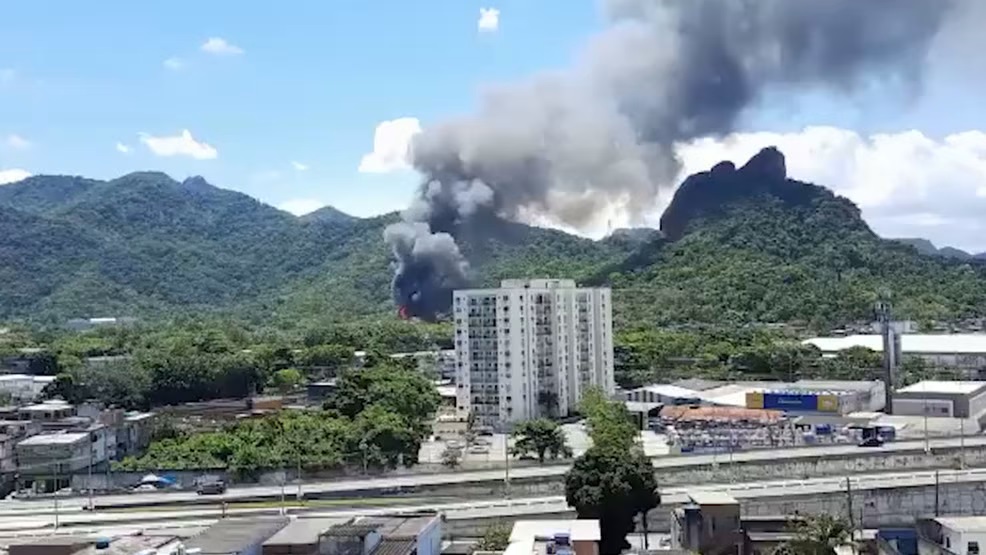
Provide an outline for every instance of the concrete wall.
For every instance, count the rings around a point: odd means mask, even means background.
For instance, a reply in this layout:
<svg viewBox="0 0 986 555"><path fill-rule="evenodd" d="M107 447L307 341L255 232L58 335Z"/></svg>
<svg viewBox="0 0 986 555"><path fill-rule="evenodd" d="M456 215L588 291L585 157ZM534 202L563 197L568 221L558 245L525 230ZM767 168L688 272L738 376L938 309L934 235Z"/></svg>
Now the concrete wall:
<svg viewBox="0 0 986 555"><path fill-rule="evenodd" d="M930 454L919 449L915 451L890 453L862 448L851 457L837 456L790 459L779 458L774 460L730 463L726 454L718 465L699 465L675 468L665 468L658 470L658 481L662 486L685 485L700 483L736 481L740 482L784 478L792 479L889 471L947 468L958 468L963 456L967 467L977 467L986 466L986 446L964 448L936 448Z"/></svg>
<svg viewBox="0 0 986 555"><path fill-rule="evenodd" d="M986 445L965 448L937 448L930 453L917 449L905 452L889 452L860 448L850 456L823 456L736 462L731 464L727 455L717 464L694 464L689 457L680 457L680 463L656 469L659 484L663 487L681 486L708 483L749 482L782 478L801 479L829 476L844 476L853 474L943 468L958 468L964 455L966 467L986 467ZM503 477L499 476L493 480L451 485L444 484L410 489L403 487L402 492L428 493L476 499L506 494ZM516 496L563 495L563 475L550 477L522 479L511 477L509 494ZM145 472L99 474L93 475L93 488L100 491L127 488L137 484ZM183 486L190 487L197 478L205 475L222 477L236 484L236 478L223 472L175 471L162 470L155 473L162 475L175 475ZM448 472L448 468L435 464L396 470L379 476L396 476ZM305 481L323 481L353 479L360 473L330 472L305 475ZM276 471L261 474L259 484L275 486L286 480L283 472ZM86 490L89 478L83 473L73 476L73 489ZM519 461L510 468L538 465L532 461ZM287 483L294 481L295 473L289 469L286 478ZM500 465L491 462L485 469L503 469Z"/></svg>
<svg viewBox="0 0 986 555"><path fill-rule="evenodd" d="M986 482L972 483L951 483L943 482L938 485L864 490L853 491L851 495L852 518L855 525L870 528L911 526L917 519L932 517L937 513L941 515L986 515ZM741 513L743 517L825 513L844 518L849 517L850 495L845 491L767 498L741 499ZM566 512L534 515L526 514L515 517L476 518L459 520L450 517L445 526L447 535L460 537L481 536L486 527L495 521L510 522L516 519L547 518L574 518L574 510ZM662 505L648 515L648 526L651 532L670 532L671 512L680 505Z"/></svg>

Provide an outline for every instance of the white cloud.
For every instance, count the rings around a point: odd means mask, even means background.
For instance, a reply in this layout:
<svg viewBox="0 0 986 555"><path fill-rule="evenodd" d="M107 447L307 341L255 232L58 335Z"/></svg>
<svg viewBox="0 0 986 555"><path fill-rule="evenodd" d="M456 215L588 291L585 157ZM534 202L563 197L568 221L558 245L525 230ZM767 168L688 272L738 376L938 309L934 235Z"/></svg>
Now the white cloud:
<svg viewBox="0 0 986 555"><path fill-rule="evenodd" d="M130 146L120 142L117 142L115 147L117 151L123 154L129 154L132 152L132 148Z"/></svg>
<svg viewBox="0 0 986 555"><path fill-rule="evenodd" d="M478 22L478 30L481 32L494 32L498 30L499 26L499 19L500 13L499 9L493 8L480 8L480 14Z"/></svg>
<svg viewBox="0 0 986 555"><path fill-rule="evenodd" d="M155 155L163 157L185 156L200 160L210 160L218 157L218 152L213 146L195 139L189 130L185 129L177 136L153 136L146 133L140 133L140 141Z"/></svg>
<svg viewBox="0 0 986 555"><path fill-rule="evenodd" d="M310 167L308 165L297 161L292 161L291 164L294 169L301 172L303 171L307 171Z"/></svg>
<svg viewBox="0 0 986 555"><path fill-rule="evenodd" d="M284 202L277 206L279 209L293 214L297 216L301 216L313 212L327 205L327 204L317 199L303 198L300 199L292 199Z"/></svg>
<svg viewBox="0 0 986 555"><path fill-rule="evenodd" d="M225 39L217 37L211 37L201 46L201 50L207 53L215 55L226 56L240 55L244 53L243 49L226 41Z"/></svg>
<svg viewBox="0 0 986 555"><path fill-rule="evenodd" d="M25 150L31 147L32 143L28 140L19 135L15 134L11 134L6 137L4 142L6 146L12 149L19 150Z"/></svg>
<svg viewBox="0 0 986 555"><path fill-rule="evenodd" d="M171 57L163 61L164 68L174 71L179 71L185 68L185 62L181 59L177 57Z"/></svg>
<svg viewBox="0 0 986 555"><path fill-rule="evenodd" d="M402 170L409 168L409 157L411 142L414 136L421 132L422 129L418 118L407 117L382 122L377 127L374 134L373 151L363 156L358 170L363 173L387 173Z"/></svg>
<svg viewBox="0 0 986 555"><path fill-rule="evenodd" d="M8 169L6 170L0 170L0 185L4 185L17 182L29 177L33 174L25 170L21 169Z"/></svg>
<svg viewBox="0 0 986 555"><path fill-rule="evenodd" d="M986 251L986 195L986 133L974 130L950 135L938 141L914 130L896 133L861 136L854 131L830 127L809 127L797 133L737 133L721 139L701 139L677 147L684 166L683 175L706 170L719 161L729 159L740 165L765 146L775 145L785 154L788 172L792 178L823 185L852 200L860 207L866 220L877 233L886 237L921 237L929 239L939 246L948 245L975 251Z"/></svg>

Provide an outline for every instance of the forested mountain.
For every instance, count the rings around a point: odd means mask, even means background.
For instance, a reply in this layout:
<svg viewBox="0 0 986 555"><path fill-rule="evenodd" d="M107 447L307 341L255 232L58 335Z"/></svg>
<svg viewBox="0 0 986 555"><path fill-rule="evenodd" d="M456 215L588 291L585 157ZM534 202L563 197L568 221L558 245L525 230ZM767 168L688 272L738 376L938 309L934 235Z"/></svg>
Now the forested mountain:
<svg viewBox="0 0 986 555"><path fill-rule="evenodd" d="M110 181L42 175L0 189L0 319L24 318L54 322L83 316L134 315L152 319L183 313L220 313L254 321L283 325L310 320L346 320L390 314L391 257L381 237L385 226L399 218L397 214L358 219L329 207L299 218L232 191L220 189L197 177L178 182L161 173L135 173ZM986 270L980 262L920 254L915 247L877 237L861 218L857 206L822 187L787 179L783 155L767 148L740 169L727 161L685 180L663 216L660 229L618 230L600 242L508 221L494 222L487 236L458 238L476 285L494 284L503 277L566 277L614 287L617 322L623 326L799 321L823 326L869 318L874 299L883 291L891 291L898 312L916 320L982 315L986 310Z"/></svg>
<svg viewBox="0 0 986 555"><path fill-rule="evenodd" d="M978 316L986 313L986 268L980 264L921 254L913 247L879 238L862 219L856 205L823 187L787 179L783 155L774 149L765 149L740 169L727 162L685 179L660 221L668 242L652 245L617 266L606 269L596 278L626 292L622 316L629 322L677 323L682 322L807 322L819 327L870 319L875 298L889 291L899 314L917 320Z"/></svg>
<svg viewBox="0 0 986 555"><path fill-rule="evenodd" d="M58 321L73 317L128 314L152 318L181 311L195 313L217 311L253 319L344 319L392 312L389 287L392 274L389 253L382 239L383 227L399 218L395 213L362 220L328 207L300 219L242 194L214 187L198 176L178 183L162 173L133 173L108 182L61 176L38 176L0 189L0 319L25 318ZM463 249L474 262L473 275L479 284L537 269L539 274L583 276L585 269L616 261L627 251L561 232L504 222L500 233L477 244L464 243Z"/></svg>
<svg viewBox="0 0 986 555"><path fill-rule="evenodd" d="M936 255L962 260L975 259L981 259L986 260L986 253L972 254L960 249L948 246L938 248L930 240L919 238L897 238L893 241L912 246L921 254Z"/></svg>

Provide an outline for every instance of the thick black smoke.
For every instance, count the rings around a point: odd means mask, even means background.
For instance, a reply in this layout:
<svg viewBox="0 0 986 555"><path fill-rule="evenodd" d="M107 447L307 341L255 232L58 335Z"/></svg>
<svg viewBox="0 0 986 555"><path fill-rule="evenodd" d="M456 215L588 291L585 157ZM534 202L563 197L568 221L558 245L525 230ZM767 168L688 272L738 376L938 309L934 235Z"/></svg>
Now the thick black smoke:
<svg viewBox="0 0 986 555"><path fill-rule="evenodd" d="M680 167L674 153L675 143L731 132L742 113L770 92L798 91L820 87L848 92L880 81L918 87L929 48L949 12L962 0L603 0L610 25L589 43L570 70L536 76L528 81L491 90L483 99L478 113L429 127L413 141L412 163L425 178L404 220L386 233L399 264L393 293L397 304L412 306L411 314L429 319L449 308L449 287L466 281L465 264L451 234L474 221L489 220L469 217L482 210L507 219L529 220L536 217L577 228L588 227L614 209L636 222L651 210Z"/></svg>

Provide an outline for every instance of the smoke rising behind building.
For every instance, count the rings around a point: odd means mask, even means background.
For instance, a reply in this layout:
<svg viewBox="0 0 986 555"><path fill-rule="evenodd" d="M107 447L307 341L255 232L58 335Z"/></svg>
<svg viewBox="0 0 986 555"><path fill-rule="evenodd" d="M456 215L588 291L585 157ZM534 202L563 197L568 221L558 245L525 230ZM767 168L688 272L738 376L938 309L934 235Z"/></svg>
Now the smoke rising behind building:
<svg viewBox="0 0 986 555"><path fill-rule="evenodd" d="M676 143L732 132L739 118L767 92L797 92L822 88L846 93L880 80L918 89L931 43L960 0L603 0L608 28L590 39L571 67L492 89L481 100L478 112L427 127L412 143L412 160L423 181L403 219L384 234L396 257L394 300L413 316L429 319L449 310L451 289L468 282L468 268L454 239L461 230L490 220L475 217L479 212L519 221L531 216L575 228L589 227L613 209L628 215L631 224L639 223L671 187L680 166L674 155ZM472 237L482 237L482 229L469 229Z"/></svg>

